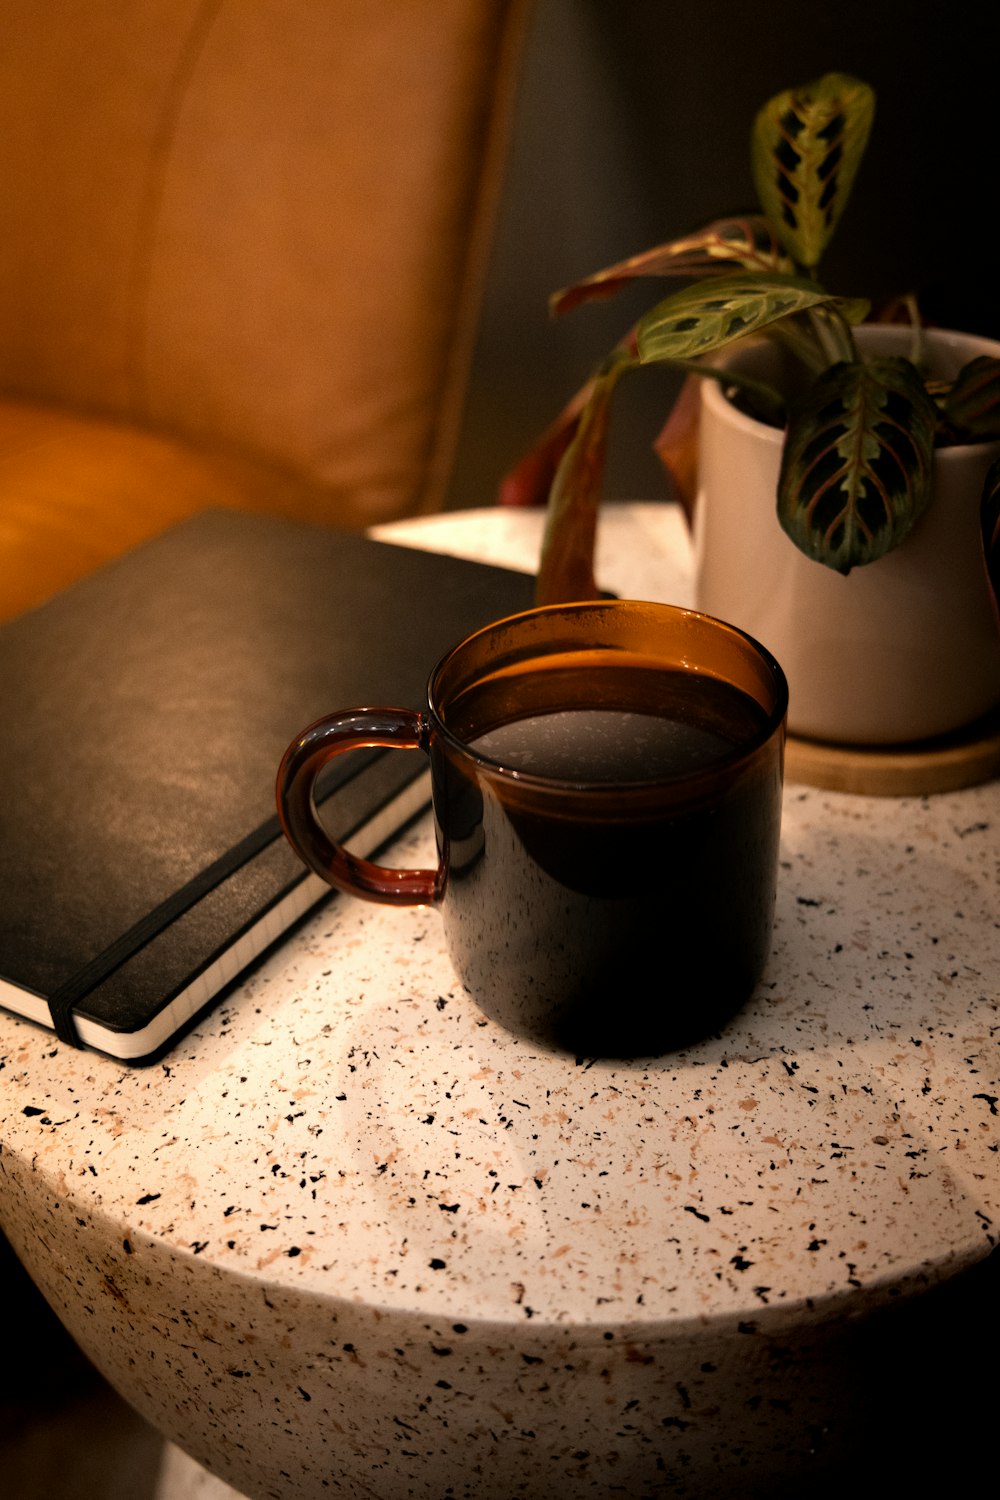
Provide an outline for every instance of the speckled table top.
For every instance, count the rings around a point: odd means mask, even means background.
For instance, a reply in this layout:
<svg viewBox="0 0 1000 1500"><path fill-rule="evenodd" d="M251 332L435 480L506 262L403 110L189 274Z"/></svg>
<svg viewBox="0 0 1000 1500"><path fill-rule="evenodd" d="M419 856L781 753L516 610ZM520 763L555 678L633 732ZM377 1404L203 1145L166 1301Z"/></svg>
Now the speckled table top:
<svg viewBox="0 0 1000 1500"><path fill-rule="evenodd" d="M47 1201L68 1200L79 1217L105 1224L109 1244L165 1243L190 1278L239 1276L269 1294L328 1293L353 1304L455 1323L636 1331L763 1318L772 1325L889 1294L982 1258L996 1242L1000 1217L1000 914L1000 783L919 799L859 798L788 784L784 804L781 872L773 953L755 997L723 1033L672 1057L621 1065L535 1051L486 1022L453 978L436 913L332 899L159 1065L135 1071L64 1047L28 1023L0 1017L0 1198L11 1180L43 1180ZM684 527L669 506L608 507L599 554L601 583L622 592L689 603ZM534 513L474 512L393 528L394 537L533 567L542 518ZM429 818L402 841L393 859L413 866L433 862Z"/></svg>

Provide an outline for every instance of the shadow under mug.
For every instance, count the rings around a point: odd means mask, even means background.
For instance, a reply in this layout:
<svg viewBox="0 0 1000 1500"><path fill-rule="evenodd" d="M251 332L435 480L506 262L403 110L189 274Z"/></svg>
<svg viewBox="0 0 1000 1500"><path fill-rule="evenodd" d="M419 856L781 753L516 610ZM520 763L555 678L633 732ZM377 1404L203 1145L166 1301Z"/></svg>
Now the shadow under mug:
<svg viewBox="0 0 1000 1500"><path fill-rule="evenodd" d="M588 1056L657 1055L716 1031L748 998L761 974L770 946L777 879L787 692L782 668L764 648L739 629L694 611L639 601L601 600L539 608L492 623L454 647L431 672L424 713L401 708L351 708L333 712L310 726L286 749L277 778L278 809L287 838L309 867L343 893L397 905L431 904L441 909L452 966L482 1012L518 1035ZM371 745L420 750L429 757L439 863L436 869L395 870L353 855L329 839L315 810L315 780L330 757Z"/></svg>

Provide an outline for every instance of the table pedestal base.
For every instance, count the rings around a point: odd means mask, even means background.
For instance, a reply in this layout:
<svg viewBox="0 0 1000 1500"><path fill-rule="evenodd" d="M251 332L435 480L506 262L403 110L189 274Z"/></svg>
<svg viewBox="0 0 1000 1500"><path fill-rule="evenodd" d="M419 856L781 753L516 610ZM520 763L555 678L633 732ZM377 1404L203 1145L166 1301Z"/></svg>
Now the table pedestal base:
<svg viewBox="0 0 1000 1500"><path fill-rule="evenodd" d="M153 1500L246 1500L242 1494L219 1478L211 1474L174 1444L166 1442L162 1464Z"/></svg>

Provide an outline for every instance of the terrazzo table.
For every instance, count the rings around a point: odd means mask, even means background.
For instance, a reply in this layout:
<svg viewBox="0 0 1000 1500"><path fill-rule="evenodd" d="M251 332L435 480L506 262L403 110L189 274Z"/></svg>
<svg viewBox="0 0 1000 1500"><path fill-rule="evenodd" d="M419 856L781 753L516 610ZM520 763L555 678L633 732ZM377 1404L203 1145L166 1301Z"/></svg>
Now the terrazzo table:
<svg viewBox="0 0 1000 1500"><path fill-rule="evenodd" d="M486 1023L452 977L436 914L332 899L159 1065L137 1071L62 1046L31 1024L0 1018L0 1222L60 1317L108 1378L174 1445L160 1500L239 1491L253 1497L481 1497L763 1493L848 1451L869 1409L871 1378L900 1380L892 1318L924 1301L924 1290L984 1261L995 1244L1000 1210L997 873L1000 785L929 797L868 799L787 785L774 952L754 999L723 1033L674 1056L622 1065L538 1052ZM600 539L600 581L623 593L688 602L684 527L669 506L609 506ZM395 538L534 567L541 516L485 510L392 529ZM399 863L428 864L434 838L426 819L394 851Z"/></svg>

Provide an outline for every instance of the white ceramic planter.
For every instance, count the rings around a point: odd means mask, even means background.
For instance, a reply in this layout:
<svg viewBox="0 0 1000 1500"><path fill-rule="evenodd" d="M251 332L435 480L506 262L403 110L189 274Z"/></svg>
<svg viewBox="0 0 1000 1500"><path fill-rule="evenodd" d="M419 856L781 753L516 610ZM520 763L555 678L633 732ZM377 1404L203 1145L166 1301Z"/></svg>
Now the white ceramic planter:
<svg viewBox="0 0 1000 1500"><path fill-rule="evenodd" d="M892 553L844 577L802 555L781 529L774 510L784 433L741 414L726 399L717 382L705 381L702 388L699 483L695 521L696 607L742 627L762 642L782 663L790 685L789 729L795 734L839 744L905 743L937 736L968 726L1000 701L1000 639L990 599L979 536L979 501L986 470L1000 451L1000 442L940 450L935 457L932 500L910 537ZM1000 343L952 332L933 332L927 338L935 372L948 376L978 354L1000 355ZM896 327L859 329L859 342L868 353L907 353L910 331ZM761 373L773 355L766 345L741 350L730 362Z"/></svg>

